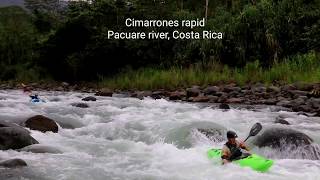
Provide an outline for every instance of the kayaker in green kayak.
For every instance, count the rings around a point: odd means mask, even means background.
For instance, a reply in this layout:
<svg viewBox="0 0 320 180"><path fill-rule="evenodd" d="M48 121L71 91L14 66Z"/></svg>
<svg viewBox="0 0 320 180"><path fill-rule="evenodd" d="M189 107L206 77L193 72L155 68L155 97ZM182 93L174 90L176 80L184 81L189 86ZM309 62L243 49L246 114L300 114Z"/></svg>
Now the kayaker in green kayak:
<svg viewBox="0 0 320 180"><path fill-rule="evenodd" d="M249 149L245 144L244 142L240 142L235 139L238 137L236 133L233 131L228 131L227 134L227 138L228 140L224 145L222 149L221 155L222 163L225 164L232 161L240 158L243 154L241 150L242 149L246 149L244 150L249 151ZM249 155L247 152L246 155Z"/></svg>

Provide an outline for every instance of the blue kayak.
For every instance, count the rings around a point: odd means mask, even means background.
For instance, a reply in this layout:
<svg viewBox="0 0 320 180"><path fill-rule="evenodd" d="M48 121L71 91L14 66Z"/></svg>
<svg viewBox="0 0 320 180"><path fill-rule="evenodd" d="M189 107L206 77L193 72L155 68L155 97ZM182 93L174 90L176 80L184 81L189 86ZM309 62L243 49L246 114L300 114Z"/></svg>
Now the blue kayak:
<svg viewBox="0 0 320 180"><path fill-rule="evenodd" d="M45 103L45 101L41 99L31 99L30 102L35 103Z"/></svg>

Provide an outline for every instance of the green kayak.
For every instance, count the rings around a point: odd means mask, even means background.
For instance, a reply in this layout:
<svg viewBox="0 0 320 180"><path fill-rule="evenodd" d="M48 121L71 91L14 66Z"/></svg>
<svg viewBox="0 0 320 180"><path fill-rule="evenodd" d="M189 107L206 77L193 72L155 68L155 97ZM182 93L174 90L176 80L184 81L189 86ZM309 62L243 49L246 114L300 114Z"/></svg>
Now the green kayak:
<svg viewBox="0 0 320 180"><path fill-rule="evenodd" d="M250 167L254 170L261 172L266 172L273 164L273 160L267 159L264 158L255 154L252 154L248 156L238 160L234 160L233 162L240 165L242 167ZM220 158L221 156L221 149L210 149L207 153L209 159L216 158Z"/></svg>

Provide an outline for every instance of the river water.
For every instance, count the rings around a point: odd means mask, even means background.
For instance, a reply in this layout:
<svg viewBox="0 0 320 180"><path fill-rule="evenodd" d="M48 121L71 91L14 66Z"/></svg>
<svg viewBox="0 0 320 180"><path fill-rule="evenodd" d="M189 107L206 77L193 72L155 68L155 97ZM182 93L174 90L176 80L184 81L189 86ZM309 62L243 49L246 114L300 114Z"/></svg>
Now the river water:
<svg viewBox="0 0 320 180"><path fill-rule="evenodd" d="M289 151L281 154L275 150L255 147L249 142L253 152L274 159L275 163L267 173L260 173L247 168L242 168L232 163L222 167L217 161L208 159L205 152L211 147L221 147L223 142L211 140L199 132L195 128L218 127L236 131L240 138L245 138L254 123L259 122L265 127L271 125L277 116L282 115L291 123L290 127L303 132L313 138L316 144L320 144L320 119L297 114L292 112L276 111L274 107L261 107L250 110L233 108L227 112L207 105L173 102L162 99L156 100L147 98L143 100L122 97L118 94L114 97L97 97L99 101L91 102L86 102L90 107L85 109L71 106L70 104L81 102L81 98L85 97L91 94L64 92L39 92L40 96L45 99L47 103L31 104L27 96L20 91L0 91L0 120L6 120L11 122L20 123L32 116L40 114L53 119L60 124L58 133L31 131L31 135L42 144L60 149L64 153L60 154L21 152L12 150L0 151L0 159L19 158L23 159L29 164L26 168L10 169L0 168L0 179L47 180L113 180L132 179L151 180L156 179L189 180L235 180L255 180L259 179L278 180L320 180L320 160L302 159L298 152L294 155Z"/></svg>

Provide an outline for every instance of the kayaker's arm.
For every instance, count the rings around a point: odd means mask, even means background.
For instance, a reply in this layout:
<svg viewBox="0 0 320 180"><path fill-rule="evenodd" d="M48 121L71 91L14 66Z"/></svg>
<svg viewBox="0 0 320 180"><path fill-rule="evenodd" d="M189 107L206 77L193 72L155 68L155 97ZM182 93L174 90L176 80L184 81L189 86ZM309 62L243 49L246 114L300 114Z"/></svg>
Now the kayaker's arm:
<svg viewBox="0 0 320 180"><path fill-rule="evenodd" d="M221 155L222 163L223 164L229 163L230 161L229 160L230 156L230 152L225 145L222 149Z"/></svg>
<svg viewBox="0 0 320 180"><path fill-rule="evenodd" d="M240 142L240 148L247 150L245 151L250 151L250 150L246 145L244 142Z"/></svg>

